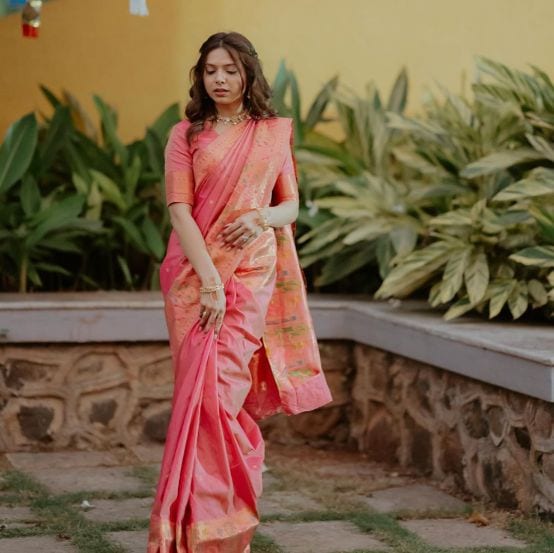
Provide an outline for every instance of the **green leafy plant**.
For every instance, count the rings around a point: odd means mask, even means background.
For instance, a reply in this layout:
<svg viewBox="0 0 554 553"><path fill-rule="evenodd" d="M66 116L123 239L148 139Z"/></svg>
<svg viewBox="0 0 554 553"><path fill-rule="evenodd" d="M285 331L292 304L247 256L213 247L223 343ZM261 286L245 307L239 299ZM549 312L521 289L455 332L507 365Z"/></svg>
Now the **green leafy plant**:
<svg viewBox="0 0 554 553"><path fill-rule="evenodd" d="M172 105L146 130L145 138L125 145L117 135L117 114L99 96L93 96L102 126L98 132L73 96L65 91L60 99L45 87L40 87L54 109L51 117L43 116L44 121L40 126L33 113L12 124L0 149L0 235L3 239L0 248L3 289L19 289L60 287L81 288L140 288L157 286L157 269L165 249L164 240L170 230L163 194L163 149L169 130L179 119L177 104ZM57 282L45 281L47 272L59 275Z"/></svg>
<svg viewBox="0 0 554 553"><path fill-rule="evenodd" d="M554 89L542 73L522 79L522 73L482 59L479 66L498 81L495 85L475 84L476 97L473 103L445 92L445 101L441 103L433 98L427 103L425 116L420 119L409 119L393 114L389 116L389 126L406 131L413 140L406 151L398 151L398 159L418 171L428 190L437 200L438 213L427 221L428 239L415 251L404 257L399 256L391 260L392 269L376 293L376 298L405 297L422 287L430 286L429 299L432 306L449 306L444 318L454 318L472 309L487 313L489 318L497 317L506 305L513 318L518 318L530 308L544 307L547 315L552 312L551 276L546 269L552 261L550 244L554 211L551 162L552 135L548 116L523 104L524 91L543 89L544 99L550 99ZM541 196L541 207L535 202Z"/></svg>

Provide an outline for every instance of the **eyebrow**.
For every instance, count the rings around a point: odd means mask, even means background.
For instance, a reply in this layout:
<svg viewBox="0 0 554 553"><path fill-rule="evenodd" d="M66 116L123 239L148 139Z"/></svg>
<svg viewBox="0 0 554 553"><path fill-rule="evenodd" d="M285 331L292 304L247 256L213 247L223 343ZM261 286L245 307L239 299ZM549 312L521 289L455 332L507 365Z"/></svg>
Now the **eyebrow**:
<svg viewBox="0 0 554 553"><path fill-rule="evenodd" d="M236 66L236 63L230 63L226 64L223 64L224 67L231 66ZM209 66L216 67L217 65L218 64L207 63L204 65Z"/></svg>

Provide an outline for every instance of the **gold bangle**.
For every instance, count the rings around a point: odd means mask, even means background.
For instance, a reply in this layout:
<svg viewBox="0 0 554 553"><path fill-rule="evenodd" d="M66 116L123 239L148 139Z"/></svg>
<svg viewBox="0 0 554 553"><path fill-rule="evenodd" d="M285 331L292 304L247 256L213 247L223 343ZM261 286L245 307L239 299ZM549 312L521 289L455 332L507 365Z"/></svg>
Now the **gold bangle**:
<svg viewBox="0 0 554 553"><path fill-rule="evenodd" d="M270 227L269 222L267 217L262 210L264 208L258 207L256 207L260 221L261 226L264 231L268 229Z"/></svg>
<svg viewBox="0 0 554 553"><path fill-rule="evenodd" d="M224 288L224 285L222 283L218 284L209 286L201 286L200 289L200 293L210 293Z"/></svg>

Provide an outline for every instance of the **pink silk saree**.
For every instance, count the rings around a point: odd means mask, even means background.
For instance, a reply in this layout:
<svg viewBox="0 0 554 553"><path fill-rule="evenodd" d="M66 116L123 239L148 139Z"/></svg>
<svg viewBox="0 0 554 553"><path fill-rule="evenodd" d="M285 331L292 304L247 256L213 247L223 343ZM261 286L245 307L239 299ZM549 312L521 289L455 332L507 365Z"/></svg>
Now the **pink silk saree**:
<svg viewBox="0 0 554 553"><path fill-rule="evenodd" d="M292 167L292 120L288 117L259 120L248 119L220 134L203 130L190 148L184 138L189 121L182 121L173 128L166 149L166 190L168 203L182 201L192 204L192 213L225 286L226 312L218 337L212 328L206 333L199 327L199 278L183 253L174 230L171 234L160 273L174 372L172 410L149 528L148 553L246 553L260 519L256 503L262 492L262 466L265 454L263 437L256 421L279 412L290 415L315 409L333 400L321 367L319 352L308 307L304 280L294 244L294 225L267 229L242 249L225 250L219 236L223 226L254 207L271 205L288 193L275 190L283 167Z"/></svg>

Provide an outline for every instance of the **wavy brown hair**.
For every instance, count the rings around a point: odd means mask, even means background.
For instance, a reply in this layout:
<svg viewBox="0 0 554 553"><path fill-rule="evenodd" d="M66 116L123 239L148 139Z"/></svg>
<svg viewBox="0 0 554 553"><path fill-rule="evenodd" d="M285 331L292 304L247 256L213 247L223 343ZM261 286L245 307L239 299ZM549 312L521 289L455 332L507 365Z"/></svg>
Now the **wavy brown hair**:
<svg viewBox="0 0 554 553"><path fill-rule="evenodd" d="M242 34L235 32L219 32L210 36L200 47L200 56L197 62L190 70L190 79L192 84L189 90L190 99L185 108L185 115L191 123L186 132L186 138L190 144L195 135L201 131L206 120L215 117L217 113L214 101L209 96L204 86L203 78L206 61L209 52L217 48L225 48L238 67L242 63L246 77L243 102L246 110L253 119L273 118L278 114L271 104L272 90L265 77L257 54L251 42Z"/></svg>

